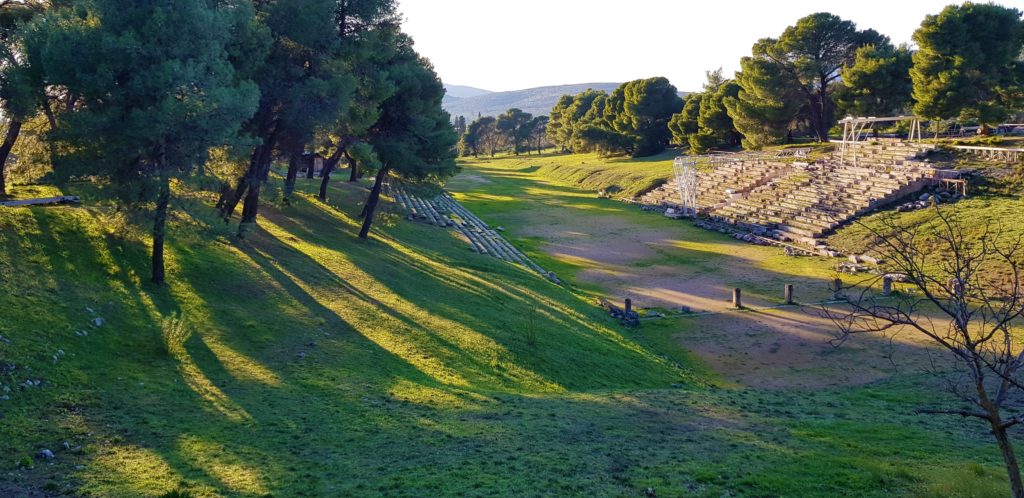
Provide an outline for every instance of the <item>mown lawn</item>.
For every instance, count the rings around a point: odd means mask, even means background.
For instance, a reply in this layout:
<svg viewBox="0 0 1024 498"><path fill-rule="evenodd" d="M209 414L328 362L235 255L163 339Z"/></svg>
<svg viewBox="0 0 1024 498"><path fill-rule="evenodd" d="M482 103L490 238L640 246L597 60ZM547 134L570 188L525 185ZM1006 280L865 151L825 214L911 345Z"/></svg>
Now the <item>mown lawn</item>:
<svg viewBox="0 0 1024 498"><path fill-rule="evenodd" d="M722 388L712 375L661 335L674 332L655 325L636 332L618 328L577 291L558 287L524 270L475 254L449 232L384 214L372 242L355 239L357 209L366 187L336 184L327 205L311 199L315 184L300 179L301 195L293 207L266 205L260 230L244 242L232 238L233 228L211 220L211 198L180 186L185 201L173 220L168 288L146 284L148 257L145 236L102 201L102 191L82 187L84 207L0 209L0 367L0 383L11 390L0 404L0 495L158 496L179 488L195 496L465 495L470 496L636 496L653 487L660 496L889 496L893 494L999 496L1006 494L997 453L980 428L954 420L921 418L911 409L942 397L925 377L912 376L859 388L813 391ZM44 447L57 454L52 462L33 456ZM575 210L584 221L591 211Z"/></svg>

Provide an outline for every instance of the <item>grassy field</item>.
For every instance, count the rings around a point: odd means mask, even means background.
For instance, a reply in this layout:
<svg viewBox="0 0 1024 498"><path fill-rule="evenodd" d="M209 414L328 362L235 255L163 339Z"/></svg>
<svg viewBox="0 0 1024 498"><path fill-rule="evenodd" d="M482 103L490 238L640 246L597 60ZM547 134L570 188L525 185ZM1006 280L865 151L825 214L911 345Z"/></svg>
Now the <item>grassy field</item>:
<svg viewBox="0 0 1024 498"><path fill-rule="evenodd" d="M211 197L180 186L181 202L173 220L168 288L146 284L148 255L144 236L102 200L103 190L82 186L68 192L85 195L84 207L0 209L0 383L10 390L0 405L0 495L158 496L179 489L195 496L496 495L519 496L636 496L653 487L659 495L730 496L1003 496L1006 491L997 452L977 426L913 415L913 407L942 398L928 379L912 374L861 386L818 389L759 389L732 385L677 341L687 333L685 322L656 322L635 331L621 329L590 302L595 287L560 288L526 271L471 252L451 232L383 215L374 241L355 239L357 209L366 187L336 184L326 205L310 197L316 185L301 179L299 200L293 207L266 206L259 231L244 242L231 238L232 229L212 220ZM539 201L568 210L584 227L615 215L640 223L666 223L575 188L542 168L507 178L485 172L482 164L468 164L467 173L452 185L456 190L488 181L491 198L466 199L466 205L490 221ZM517 239L533 257L574 280L580 264L545 255L542 238ZM726 239L705 240L685 231L692 254L741 247ZM51 462L34 456L44 447L57 454ZM712 265L727 258L720 254L692 264ZM41 191L20 187L14 194L29 197ZM669 254L676 266L689 263ZM522 188L536 195L511 195Z"/></svg>

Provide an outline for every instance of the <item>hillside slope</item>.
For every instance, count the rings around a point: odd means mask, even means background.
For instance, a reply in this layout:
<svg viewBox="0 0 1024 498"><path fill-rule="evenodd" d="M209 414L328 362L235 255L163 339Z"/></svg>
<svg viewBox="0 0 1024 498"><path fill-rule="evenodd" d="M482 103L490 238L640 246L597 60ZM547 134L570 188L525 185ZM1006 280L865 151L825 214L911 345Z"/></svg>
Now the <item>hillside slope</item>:
<svg viewBox="0 0 1024 498"><path fill-rule="evenodd" d="M446 96L460 99L474 97L491 93L493 91L468 86L445 84Z"/></svg>
<svg viewBox="0 0 1024 498"><path fill-rule="evenodd" d="M968 490L975 496L1004 495L996 450L976 431L955 420L920 421L909 408L935 395L907 383L810 392L720 388L680 350L655 347L685 322L645 325L641 335L617 326L588 301L529 272L471 252L450 232L383 213L374 241L354 238L364 186L337 182L328 205L311 198L317 182L301 179L295 206L264 205L259 230L244 242L211 216L214 197L179 185L169 255L169 287L148 285L146 236L103 201L102 190L82 185L68 192L84 196L84 207L0 209L0 391L0 469L0 496L158 496L179 489L182 496L503 496L548 495L636 496L653 487L660 495L887 496L918 490L935 497ZM56 192L17 188L14 195L33 196ZM38 455L45 448L56 454L52 461ZM269 187L266 199L281 198Z"/></svg>
<svg viewBox="0 0 1024 498"><path fill-rule="evenodd" d="M11 389L9 401L0 401L0 452L5 473L46 447L58 454L54 467L41 461L14 481L37 488L61 474L58 489L78 489L102 496L136 496L168 491L180 481L194 482L200 494L294 494L301 488L332 496L358 490L359 481L337 481L329 477L340 470L338 448L370 455L390 445L407 448L418 419L451 407L471 413L496 404L502 393L550 394L627 387L665 387L680 380L680 373L609 326L597 310L528 271L469 253L465 244L441 229L383 219L377 241L359 241L354 212L366 189L343 184L334 193L340 209L306 199L284 213L268 205L259 234L243 243L231 240L229 227L206 228L207 197L185 203L189 216L178 212L169 253L169 288L156 288L145 282L147 255L144 235L129 229L93 198L82 207L0 209L0 383ZM407 469L432 463L399 457ZM298 469L307 469L324 480L309 483ZM417 444L431 445L446 438L439 432ZM400 423L395 408L413 417ZM391 425L386 439L372 435ZM0 479L0 496L11 491ZM317 431L317 443L302 436Z"/></svg>

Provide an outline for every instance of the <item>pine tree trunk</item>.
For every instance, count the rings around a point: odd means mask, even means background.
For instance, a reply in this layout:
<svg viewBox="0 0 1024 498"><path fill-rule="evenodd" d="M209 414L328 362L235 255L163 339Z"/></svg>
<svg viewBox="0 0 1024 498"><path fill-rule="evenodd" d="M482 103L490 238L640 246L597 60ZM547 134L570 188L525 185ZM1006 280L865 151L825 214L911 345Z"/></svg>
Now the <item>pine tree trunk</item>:
<svg viewBox="0 0 1024 498"><path fill-rule="evenodd" d="M362 227L358 237L364 239L368 238L369 232L374 219L375 211L377 207L379 200L383 182L389 171L389 167L385 164L378 173L373 187L364 208L364 217Z"/></svg>
<svg viewBox="0 0 1024 498"><path fill-rule="evenodd" d="M828 122L829 114L829 110L828 106L832 103L826 90L828 83L826 75L821 75L819 83L818 98L819 102L815 113L816 117L815 129L819 142L826 143L830 140L828 135L830 126Z"/></svg>
<svg viewBox="0 0 1024 498"><path fill-rule="evenodd" d="M272 158L272 152L275 141L273 136L268 144L264 145L264 149L259 159L260 163L256 169L255 175L249 179L249 184L244 201L242 217L239 227L238 236L242 239L254 226L257 219L261 189L263 184L267 181Z"/></svg>
<svg viewBox="0 0 1024 498"><path fill-rule="evenodd" d="M264 147L261 145L254 150L251 156L250 165L245 174L239 179L235 189L224 201L222 205L221 212L222 217L227 221L231 218L238 204L242 199L250 185L255 182L258 174L258 169L263 156Z"/></svg>
<svg viewBox="0 0 1024 498"><path fill-rule="evenodd" d="M348 164L350 168L350 175L349 182L355 182L360 178L360 173L357 161L345 150L344 155Z"/></svg>
<svg viewBox="0 0 1024 498"><path fill-rule="evenodd" d="M1014 498L1024 498L1024 484L1022 484L1021 474L1012 444L1009 438L1006 428L1001 427L1002 423L1000 418L990 422L993 428L993 433L1000 449L1006 466L1011 487L1011 496Z"/></svg>
<svg viewBox="0 0 1024 498"><path fill-rule="evenodd" d="M283 200L286 205L290 205L292 196L294 192L298 171L300 166L300 162L302 158L300 153L293 151L289 157L289 167L286 175L284 189Z"/></svg>
<svg viewBox="0 0 1024 498"><path fill-rule="evenodd" d="M322 179L319 192L319 198L322 202L327 200L327 192L330 180L330 176L340 161L341 156L344 151L343 143L334 154L324 162L324 167L321 174Z"/></svg>
<svg viewBox="0 0 1024 498"><path fill-rule="evenodd" d="M165 283L165 274L164 251L166 232L166 225L170 200L170 193L169 178L162 175L159 179L160 184L158 197L156 205L152 235L153 246L152 251L152 282L161 285Z"/></svg>
<svg viewBox="0 0 1024 498"><path fill-rule="evenodd" d="M6 185L6 165L12 149L20 134L22 123L20 120L12 119L9 124L3 143L0 146L0 196L7 196Z"/></svg>
<svg viewBox="0 0 1024 498"><path fill-rule="evenodd" d="M313 179L315 176L316 155L315 153L310 156L310 161L307 167L306 176L307 179Z"/></svg>
<svg viewBox="0 0 1024 498"><path fill-rule="evenodd" d="M333 170L332 166L325 164L322 176L319 192L318 198L322 201L326 202L327 198L327 192L330 180L330 176Z"/></svg>
<svg viewBox="0 0 1024 498"><path fill-rule="evenodd" d="M248 232L252 230L255 224L258 214L259 198L262 182L256 181L249 185L243 206L242 216L237 234L239 238L244 238Z"/></svg>
<svg viewBox="0 0 1024 498"><path fill-rule="evenodd" d="M272 129L262 145L256 147L251 156L250 165L246 173L240 178L235 190L231 196L225 200L221 213L225 221L229 220L248 189L254 184L259 183L266 174L261 174L261 170L264 166L268 167L271 159L271 155L276 144L277 134L277 126L275 124L270 127L263 129L264 133L267 130Z"/></svg>
<svg viewBox="0 0 1024 498"><path fill-rule="evenodd" d="M220 209L221 215L225 222L229 221L233 213L249 186L250 182L251 173L248 172L240 178L237 185L233 190L229 189L220 204Z"/></svg>

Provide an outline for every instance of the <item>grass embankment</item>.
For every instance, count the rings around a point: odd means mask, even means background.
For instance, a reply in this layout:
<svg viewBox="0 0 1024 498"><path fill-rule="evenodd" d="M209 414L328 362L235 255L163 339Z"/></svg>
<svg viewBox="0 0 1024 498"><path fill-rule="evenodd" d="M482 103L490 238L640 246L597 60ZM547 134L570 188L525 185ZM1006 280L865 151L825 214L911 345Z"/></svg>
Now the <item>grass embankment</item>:
<svg viewBox="0 0 1024 498"><path fill-rule="evenodd" d="M294 207L265 206L260 230L241 243L210 217L212 197L179 192L190 199L175 216L169 252L169 287L146 284L148 255L144 237L87 191L84 207L0 208L0 381L11 390L0 407L0 496L40 491L98 496L157 496L180 487L195 496L492 495L636 495L651 486L661 495L888 496L895 492L939 495L968 490L977 496L1005 494L996 453L982 434L955 421L918 418L909 409L935 397L917 384L887 384L847 390L767 391L710 388L697 369L677 368L669 357L685 363L686 352L619 329L588 302L521 269L472 253L449 232L384 216L375 241L355 239L361 187L335 186L329 206L310 198L316 184L300 180L301 193ZM57 453L53 462L31 457L44 447ZM574 209L582 223L593 213Z"/></svg>
<svg viewBox="0 0 1024 498"><path fill-rule="evenodd" d="M673 159L680 152L671 150L651 157L636 159L625 157L605 158L596 153L578 154L547 153L539 155L522 155L518 156L502 155L492 158L483 157L463 160L467 164L485 164L495 160L500 160L509 167L533 167L539 175L594 192L607 191L617 197L633 197L655 188L666 182L673 174Z"/></svg>
<svg viewBox="0 0 1024 498"><path fill-rule="evenodd" d="M1023 137L992 137L957 140L945 140L936 141L942 148L931 156L937 166L970 172L969 196L955 203L940 206L944 211L959 222L968 238L979 237L987 230L989 234L999 234L1003 242L1012 242L1024 234L1024 167L1021 163L1009 164L1002 161L984 160L965 152L954 151L951 146L960 144L993 147L1019 147L1024 141ZM845 253L856 254L869 252L873 230L884 234L889 228L887 223L894 223L900 226L911 226L920 225L936 219L933 208L899 213L890 208L866 216L840 229L828 239L828 243ZM936 247L940 251L947 251L949 247Z"/></svg>

